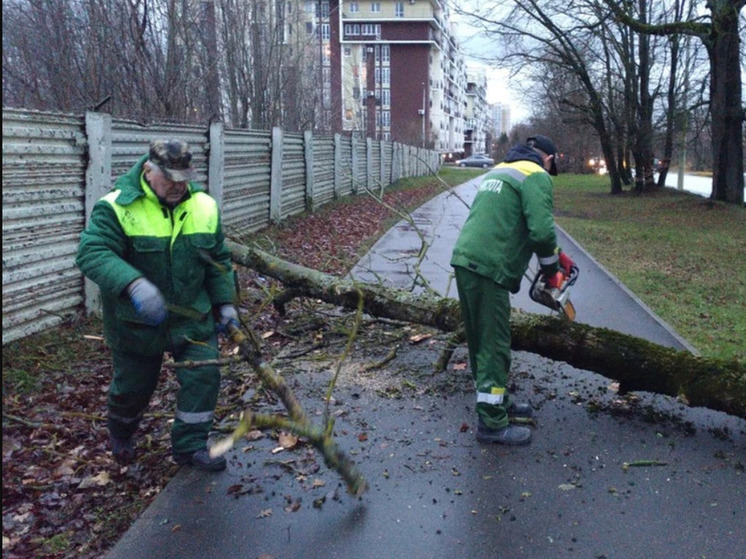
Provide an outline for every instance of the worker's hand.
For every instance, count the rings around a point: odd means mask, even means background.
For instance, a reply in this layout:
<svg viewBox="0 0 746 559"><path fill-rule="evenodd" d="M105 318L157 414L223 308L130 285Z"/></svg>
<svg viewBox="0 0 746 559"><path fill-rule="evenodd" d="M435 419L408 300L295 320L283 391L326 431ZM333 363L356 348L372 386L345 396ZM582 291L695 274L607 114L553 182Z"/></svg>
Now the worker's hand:
<svg viewBox="0 0 746 559"><path fill-rule="evenodd" d="M131 283L127 288L127 292L132 302L139 317L147 324L151 326L157 326L167 317L167 311L164 298L156 286L144 277L140 277Z"/></svg>
<svg viewBox="0 0 746 559"><path fill-rule="evenodd" d="M565 275L563 271L559 271L554 274L547 277L546 276L545 285L548 288L555 288L559 289L563 284L565 280Z"/></svg>
<svg viewBox="0 0 746 559"><path fill-rule="evenodd" d="M564 272L565 276L569 277L571 274L571 268L576 265L571 258L563 251L560 251L559 256L559 265Z"/></svg>
<svg viewBox="0 0 746 559"><path fill-rule="evenodd" d="M228 325L231 324L236 327L240 326L238 318L238 313L236 307L231 304L226 304L221 306L219 310L218 331L225 334L228 330Z"/></svg>

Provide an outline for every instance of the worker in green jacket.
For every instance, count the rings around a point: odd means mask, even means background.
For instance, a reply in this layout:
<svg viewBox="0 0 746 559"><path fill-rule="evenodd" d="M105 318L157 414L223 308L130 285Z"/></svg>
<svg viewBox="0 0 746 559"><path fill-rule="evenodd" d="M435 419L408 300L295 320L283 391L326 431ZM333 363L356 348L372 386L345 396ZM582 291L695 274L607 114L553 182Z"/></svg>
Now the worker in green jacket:
<svg viewBox="0 0 746 559"><path fill-rule="evenodd" d="M518 293L524 273L534 252L549 287L557 287L563 282L562 273L569 275L573 262L557 245L553 212L553 184L550 175L557 175L555 145L548 137L537 135L529 138L525 144L512 147L502 162L486 175L480 184L469 215L455 244L451 261L455 275L473 375L476 383L478 424L477 437L479 441L513 445L528 444L532 438L529 428L509 424L509 416L531 417L533 411L530 404L513 402L506 389L511 362L510 309L509 293Z"/></svg>
<svg viewBox="0 0 746 559"><path fill-rule="evenodd" d="M236 288L230 254L225 246L218 204L193 179L192 155L186 142L179 140L156 140L151 143L149 151L125 174L116 181L114 189L95 204L88 225L81 237L76 262L81 271L100 288L103 310L104 335L112 353L114 372L108 395L108 425L112 452L116 460L125 465L135 458L134 434L158 382L164 352L170 352L175 362L214 362L219 355L216 327L224 328L231 322L237 324ZM225 457L210 457L207 445L220 383L219 368L214 364L202 364L177 370L178 389L175 416L171 432L173 458L179 464L191 464L199 469L215 471L225 469Z"/></svg>

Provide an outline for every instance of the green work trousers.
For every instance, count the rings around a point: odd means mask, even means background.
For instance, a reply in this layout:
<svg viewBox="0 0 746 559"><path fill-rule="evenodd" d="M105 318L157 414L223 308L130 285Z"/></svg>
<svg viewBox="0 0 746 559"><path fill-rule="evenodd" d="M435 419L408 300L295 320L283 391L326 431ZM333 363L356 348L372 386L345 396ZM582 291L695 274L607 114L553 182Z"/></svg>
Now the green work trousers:
<svg viewBox="0 0 746 559"><path fill-rule="evenodd" d="M128 439L133 436L157 386L161 370L163 355L142 355L130 352L113 351L114 376L109 388L108 399L108 425L110 433L117 438ZM213 419L220 383L220 372L217 364L175 369L179 388L177 393L175 419L171 430L172 452L177 453L190 453L205 447ZM194 362L218 359L217 337L213 335L211 339L198 343L185 341L171 348L174 362Z"/></svg>
<svg viewBox="0 0 746 559"><path fill-rule="evenodd" d="M509 405L509 395L506 388L511 364L510 304L509 291L487 278L457 266L454 270L469 352L470 365L476 386L477 396L476 410L478 415L488 428L498 429L508 425L507 409Z"/></svg>

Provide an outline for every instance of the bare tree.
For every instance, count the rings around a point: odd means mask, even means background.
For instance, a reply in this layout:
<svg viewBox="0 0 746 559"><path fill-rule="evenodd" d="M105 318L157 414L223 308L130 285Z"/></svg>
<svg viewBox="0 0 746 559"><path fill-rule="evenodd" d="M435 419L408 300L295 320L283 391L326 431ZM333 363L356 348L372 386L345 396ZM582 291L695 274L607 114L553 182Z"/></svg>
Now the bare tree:
<svg viewBox="0 0 746 559"><path fill-rule="evenodd" d="M556 110L567 112L572 119L581 120L593 126L609 172L612 195L622 191L622 183L617 164L617 154L608 115L609 107L604 91L603 73L598 70L604 66L599 54L602 50L598 33L599 23L593 3L583 1L559 2L551 0L496 0L495 2L481 3L481 9L470 12L462 11L483 30L484 35L494 37L503 42L507 54L499 57L502 62L528 68L536 104L551 102Z"/></svg>
<svg viewBox="0 0 746 559"><path fill-rule="evenodd" d="M321 101L318 85L322 77L321 42L316 15L296 9L299 4L269 0L53 0L9 0L3 4L3 105L42 110L77 112L99 107L108 99L105 109L114 115L142 120L168 120L200 123L221 117L231 125L264 129L278 124L289 130L318 129Z"/></svg>
<svg viewBox="0 0 746 559"><path fill-rule="evenodd" d="M703 19L693 14L690 19L682 21L667 21L652 25L630 10L627 3L610 0L603 0L616 17L636 31L644 35L689 35L699 38L705 46L710 60L710 108L712 119L713 186L711 198L739 204L743 204L744 180L743 124L746 117L742 97L739 22L739 15L745 4L746 0L708 0L705 4L710 14Z"/></svg>

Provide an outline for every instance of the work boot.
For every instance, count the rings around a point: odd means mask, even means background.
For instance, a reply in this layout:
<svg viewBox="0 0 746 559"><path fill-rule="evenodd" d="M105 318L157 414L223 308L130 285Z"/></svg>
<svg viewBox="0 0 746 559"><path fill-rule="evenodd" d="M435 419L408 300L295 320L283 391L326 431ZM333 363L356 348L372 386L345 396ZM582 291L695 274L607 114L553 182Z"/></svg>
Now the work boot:
<svg viewBox="0 0 746 559"><path fill-rule="evenodd" d="M135 447L132 438L122 439L110 435L110 444L112 453L115 460L122 465L128 465L134 460L135 454Z"/></svg>
<svg viewBox="0 0 746 559"><path fill-rule="evenodd" d="M530 403L519 403L511 402L509 406L506 411L509 417L518 417L531 418L533 415L533 409Z"/></svg>
<svg viewBox="0 0 746 559"><path fill-rule="evenodd" d="M513 425L509 425L499 429L491 429L486 426L480 417L476 437L479 442L486 443L496 443L506 445L524 445L530 443L532 435L530 429L523 427Z"/></svg>
<svg viewBox="0 0 746 559"><path fill-rule="evenodd" d="M221 471L226 469L227 464L224 456L210 457L208 448L204 448L194 452L188 453L174 453L173 456L175 462L180 465L184 465L188 464L205 471Z"/></svg>

